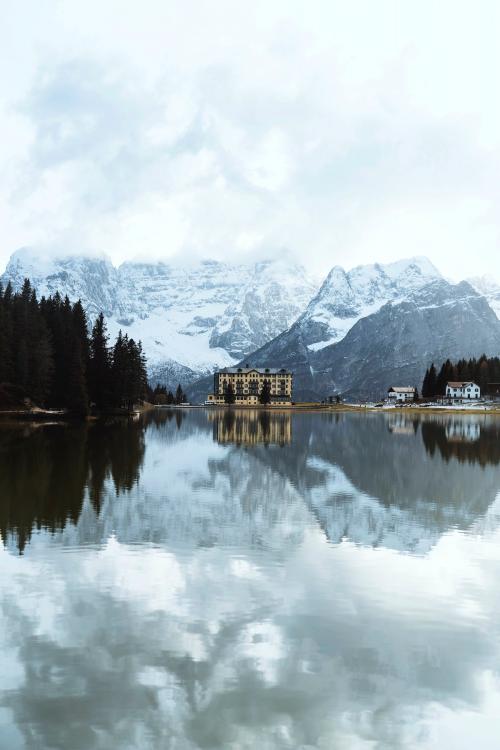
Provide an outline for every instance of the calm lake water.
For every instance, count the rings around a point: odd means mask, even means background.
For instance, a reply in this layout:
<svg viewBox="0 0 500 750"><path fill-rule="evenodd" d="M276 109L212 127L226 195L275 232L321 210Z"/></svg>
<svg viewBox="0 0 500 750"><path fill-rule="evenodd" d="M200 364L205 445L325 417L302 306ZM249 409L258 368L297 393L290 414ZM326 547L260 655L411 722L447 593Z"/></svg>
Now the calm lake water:
<svg viewBox="0 0 500 750"><path fill-rule="evenodd" d="M500 741L500 419L472 416L409 418L404 414L270 414L265 412L158 411L142 419L90 425L0 425L0 748L8 750L193 750L197 748L363 750L383 749L498 750Z"/></svg>

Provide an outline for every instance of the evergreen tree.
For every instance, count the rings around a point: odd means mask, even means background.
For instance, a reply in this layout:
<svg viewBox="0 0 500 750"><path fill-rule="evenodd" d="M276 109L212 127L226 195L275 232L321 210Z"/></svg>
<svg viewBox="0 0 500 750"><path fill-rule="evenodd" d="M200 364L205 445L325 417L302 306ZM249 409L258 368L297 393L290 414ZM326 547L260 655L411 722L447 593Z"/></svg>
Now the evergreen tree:
<svg viewBox="0 0 500 750"><path fill-rule="evenodd" d="M111 353L109 349L104 315L100 314L95 322L89 338L86 314L80 301L72 305L67 295L63 300L58 293L38 301L30 282L27 278L19 292L14 292L10 283L4 288L0 283L0 383L9 386L4 391L4 401L11 407L26 397L38 404L67 409L73 413L83 416L88 412L89 395L99 411L114 406L130 408L145 398L150 391L147 384L146 361L141 345L120 332ZM163 387L161 392L162 400L172 402L175 397ZM186 399L182 390L177 396L181 402Z"/></svg>
<svg viewBox="0 0 500 750"><path fill-rule="evenodd" d="M429 368L428 368L425 373L422 384L422 396L425 398L430 396L429 387Z"/></svg>
<svg viewBox="0 0 500 750"><path fill-rule="evenodd" d="M104 317L102 313L96 318L92 331L89 349L88 362L88 372L89 394L91 402L95 404L98 409L103 409L110 405L112 400L111 391L111 367L110 354L108 348L108 339ZM119 337L121 341L121 330Z"/></svg>
<svg viewBox="0 0 500 750"><path fill-rule="evenodd" d="M231 382L229 382L224 393L224 399L226 404L230 405L235 403L235 396L234 389Z"/></svg>
<svg viewBox="0 0 500 750"><path fill-rule="evenodd" d="M180 384L178 384L178 386L176 390L175 399L175 403L178 404L184 403L186 401L186 397Z"/></svg>
<svg viewBox="0 0 500 750"><path fill-rule="evenodd" d="M141 345L120 332L113 348L111 373L115 406L123 408L132 409L133 405L143 400L147 391L147 385L146 364Z"/></svg>
<svg viewBox="0 0 500 750"><path fill-rule="evenodd" d="M437 372L434 363L432 363L429 372L428 387L428 391L427 396L432 397L436 395L437 391Z"/></svg>
<svg viewBox="0 0 500 750"><path fill-rule="evenodd" d="M114 406L119 407L124 406L127 398L127 357L128 335L123 336L122 331L120 330L112 351L111 379L113 396L112 400Z"/></svg>
<svg viewBox="0 0 500 750"><path fill-rule="evenodd" d="M85 374L79 345L75 345L72 352L68 372L68 377L66 401L66 406L70 412L78 416L86 416L88 413L88 399Z"/></svg>
<svg viewBox="0 0 500 750"><path fill-rule="evenodd" d="M443 364L441 368L437 377L436 384L436 395L445 395L446 391L446 387L447 383L451 381L455 381L457 376L455 368L448 358Z"/></svg>
<svg viewBox="0 0 500 750"><path fill-rule="evenodd" d="M9 281L5 291L0 283L0 383L14 382L12 347L13 340L12 331L12 288Z"/></svg>
<svg viewBox="0 0 500 750"><path fill-rule="evenodd" d="M259 395L259 402L262 404L266 404L270 403L271 399L271 390L269 380L265 379L261 391Z"/></svg>
<svg viewBox="0 0 500 750"><path fill-rule="evenodd" d="M142 346L140 342L136 344L133 339L129 339L127 343L126 354L126 369L127 373L126 402L128 408L132 409L133 405L143 400L147 387L147 380L145 364L145 359L142 352Z"/></svg>

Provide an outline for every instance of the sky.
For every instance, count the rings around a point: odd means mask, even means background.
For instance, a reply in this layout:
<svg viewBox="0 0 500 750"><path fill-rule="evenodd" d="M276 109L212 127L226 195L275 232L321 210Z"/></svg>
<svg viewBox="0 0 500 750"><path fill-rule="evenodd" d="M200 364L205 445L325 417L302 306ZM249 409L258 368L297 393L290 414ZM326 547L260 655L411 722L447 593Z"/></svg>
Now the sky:
<svg viewBox="0 0 500 750"><path fill-rule="evenodd" d="M500 179L500 98L497 91L500 66L500 4L493 2L363 1L225 0L104 0L3 0L0 39L0 267L18 247L29 246L41 254L106 253L116 264L128 259L263 258L283 254L297 259L315 272L324 273L333 266L388 261L425 254L450 278L484 275L500 279Z"/></svg>

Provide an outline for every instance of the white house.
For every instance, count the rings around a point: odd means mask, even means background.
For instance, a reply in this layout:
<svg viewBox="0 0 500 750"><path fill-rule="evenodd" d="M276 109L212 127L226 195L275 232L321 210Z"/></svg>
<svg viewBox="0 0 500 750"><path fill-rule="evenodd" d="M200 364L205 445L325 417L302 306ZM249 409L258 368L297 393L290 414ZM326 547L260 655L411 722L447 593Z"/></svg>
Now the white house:
<svg viewBox="0 0 500 750"><path fill-rule="evenodd" d="M408 386L404 387L397 386L393 386L388 389L387 398L390 402L401 402L414 401L416 394L416 388Z"/></svg>
<svg viewBox="0 0 500 750"><path fill-rule="evenodd" d="M455 400L476 400L480 398L480 387L472 381L457 381L459 382L449 381L446 386L446 397Z"/></svg>

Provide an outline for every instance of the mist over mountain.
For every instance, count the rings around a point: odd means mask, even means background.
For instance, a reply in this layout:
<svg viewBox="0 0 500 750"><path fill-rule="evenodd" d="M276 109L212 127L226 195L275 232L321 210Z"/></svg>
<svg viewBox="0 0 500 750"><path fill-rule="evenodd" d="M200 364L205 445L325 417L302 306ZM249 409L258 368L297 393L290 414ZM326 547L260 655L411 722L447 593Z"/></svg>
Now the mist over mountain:
<svg viewBox="0 0 500 750"><path fill-rule="evenodd" d="M120 329L142 342L148 361L149 375L152 382L163 382L173 387L179 382L188 383L218 367L229 366L287 329L302 312L317 289L317 284L301 266L280 260L261 261L249 264L220 262L209 260L186 266L163 263L125 263L117 268L106 258L71 256L45 260L29 249L22 249L13 254L2 277L4 285L10 280L16 290L20 288L25 277L29 277L39 296L59 293L73 301L80 299L91 321L101 311L105 314L110 334L114 337Z"/></svg>
<svg viewBox="0 0 500 750"><path fill-rule="evenodd" d="M212 370L242 362L256 366L285 367L294 372L294 398L316 400L335 393L354 399L380 398L390 384L420 385L429 362L500 353L500 287L487 278L454 284L448 282L427 258L419 256L387 264L376 263L347 270L335 265L320 286L304 268L283 258L244 264L206 260L185 267L174 263L125 263L116 268L106 257L67 256L45 261L29 248L14 252L1 279L4 284L10 281L17 290L28 276L40 296L58 292L73 301L80 298L91 320L102 310L107 318L110 335L114 336L120 329L144 343L150 381L173 387L179 382L188 387L191 400L202 401L212 388Z"/></svg>

